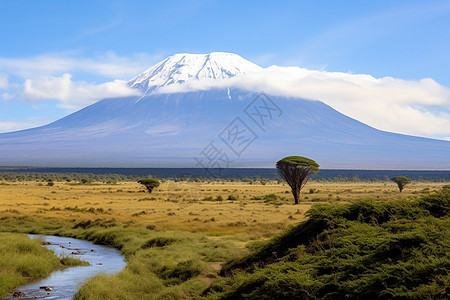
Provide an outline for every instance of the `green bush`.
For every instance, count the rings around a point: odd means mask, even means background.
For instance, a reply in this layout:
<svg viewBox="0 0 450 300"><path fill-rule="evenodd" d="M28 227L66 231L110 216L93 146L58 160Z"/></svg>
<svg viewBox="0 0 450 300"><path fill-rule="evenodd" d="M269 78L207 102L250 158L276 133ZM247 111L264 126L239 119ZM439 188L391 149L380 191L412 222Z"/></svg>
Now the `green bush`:
<svg viewBox="0 0 450 300"><path fill-rule="evenodd" d="M219 201L217 202L223 201L223 197L219 195L220 196L218 196L215 198L214 198L211 196L206 197L201 200L204 201Z"/></svg>
<svg viewBox="0 0 450 300"><path fill-rule="evenodd" d="M80 260L81 259L71 257L69 256L65 256L60 259L61 264L65 266L89 266L90 264L88 262Z"/></svg>
<svg viewBox="0 0 450 300"><path fill-rule="evenodd" d="M419 200L420 206L430 212L433 216L438 217L448 216L450 213L450 188L448 188L445 185L441 193L430 194L423 197Z"/></svg>
<svg viewBox="0 0 450 300"><path fill-rule="evenodd" d="M204 293L207 298L216 299L312 299L320 298L329 299L443 299L448 296L450 279L448 271L450 267L450 237L449 233L450 221L448 214L450 195L447 188L438 193L427 195L418 200L389 202L359 201L351 204L335 206L325 205L316 205L308 213L309 219L295 226L265 243L249 248L254 251L242 258L225 263L220 273L223 277L217 278Z"/></svg>
<svg viewBox="0 0 450 300"><path fill-rule="evenodd" d="M163 237L156 237L147 241L141 248L146 249L146 248L159 247L163 247L171 244L175 242L177 240L173 238Z"/></svg>
<svg viewBox="0 0 450 300"><path fill-rule="evenodd" d="M178 284L186 281L200 274L201 270L200 270L198 262L195 262L191 260L187 260L189 261L184 261L179 263L173 268L162 269L158 275L163 279L167 279L169 284Z"/></svg>

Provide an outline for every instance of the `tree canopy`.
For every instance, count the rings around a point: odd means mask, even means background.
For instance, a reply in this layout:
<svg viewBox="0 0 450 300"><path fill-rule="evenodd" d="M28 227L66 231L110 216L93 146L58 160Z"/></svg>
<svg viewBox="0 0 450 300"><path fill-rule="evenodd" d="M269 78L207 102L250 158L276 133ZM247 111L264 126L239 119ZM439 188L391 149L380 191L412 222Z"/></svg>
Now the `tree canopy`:
<svg viewBox="0 0 450 300"><path fill-rule="evenodd" d="M279 164L287 164L294 165L298 167L303 167L301 166L307 167L313 171L315 173L319 172L319 165L313 160L305 157L299 156L289 156L282 159L277 162L277 168Z"/></svg>
<svg viewBox="0 0 450 300"><path fill-rule="evenodd" d="M157 180L153 178L140 178L142 179L138 179L137 182L145 186L150 194L151 192L152 194L153 189L159 186L160 184L161 183Z"/></svg>
<svg viewBox="0 0 450 300"><path fill-rule="evenodd" d="M300 192L303 187L307 182L311 173L317 173L319 170L319 165L315 161L305 157L297 156L288 156L278 161L276 165L281 177L286 181L291 188L294 198L295 204L298 204L298 200Z"/></svg>
<svg viewBox="0 0 450 300"><path fill-rule="evenodd" d="M404 176L397 176L390 179L396 183L397 183L398 187L400 191L401 193L405 185L413 181L412 180L410 177Z"/></svg>

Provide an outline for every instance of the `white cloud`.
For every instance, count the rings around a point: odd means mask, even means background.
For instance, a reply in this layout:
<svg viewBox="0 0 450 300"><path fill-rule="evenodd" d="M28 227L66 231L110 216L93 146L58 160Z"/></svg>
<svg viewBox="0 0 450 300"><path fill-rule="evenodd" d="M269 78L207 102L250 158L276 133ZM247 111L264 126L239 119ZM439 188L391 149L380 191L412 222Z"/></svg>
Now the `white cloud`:
<svg viewBox="0 0 450 300"><path fill-rule="evenodd" d="M71 56L67 54L47 54L26 58L16 58L0 57L0 70L14 76L15 82L8 82L8 75L0 73L0 89L10 89L1 95L4 100L10 100L15 99L37 101L54 99L60 101L60 106L70 110L78 109L104 98L138 95L138 91L129 88L124 80L116 80L119 78L129 79L135 76L160 59L160 55L156 54L137 53L127 57L118 56L112 51L98 55L94 58L80 58ZM92 74L97 76L117 79L113 81L98 84L90 82L72 80L72 75L75 71L85 74Z"/></svg>
<svg viewBox="0 0 450 300"><path fill-rule="evenodd" d="M7 74L4 74L0 73L0 89L7 89L9 86L9 82Z"/></svg>
<svg viewBox="0 0 450 300"><path fill-rule="evenodd" d="M404 80L390 77L376 78L370 75L310 70L304 68L271 66L255 73L248 73L239 78L205 81L192 81L182 85L175 85L162 88L159 92L175 92L206 89L213 87L237 87L258 92L263 91L269 94L318 100L322 101L344 114L363 122L378 129L406 134L446 139L450 136L450 89L429 78L418 80ZM71 73L82 72L114 78L123 78L128 79L138 74L162 57L158 55L136 54L130 57L119 57L111 51L93 59L83 58L73 58L63 55L44 55L28 58L0 58L0 70L11 75L22 77L23 81L18 88L16 82L10 82L13 77L0 73L0 88L8 89L8 93L3 93L3 99L16 99L37 101L51 99L59 100L62 107L72 110L81 108L103 98L133 95L138 95L137 91L129 88L124 81L119 80L98 84L82 81L74 81Z"/></svg>
<svg viewBox="0 0 450 300"><path fill-rule="evenodd" d="M172 92L208 89L212 87L236 87L251 90L256 92L263 91L271 95L295 97L322 101L344 114L379 129L393 132L437 138L444 138L450 136L450 115L447 111L450 107L450 89L437 83L433 80L428 78L417 81L397 79L392 77L376 78L369 75L310 70L296 67L285 67L271 66L259 72L246 74L239 78L234 78L218 81L195 81L182 85L163 88L159 92Z"/></svg>
<svg viewBox="0 0 450 300"><path fill-rule="evenodd" d="M52 76L42 77L35 79L27 79L24 84L22 90L14 97L31 100L40 100L55 99L60 101L62 107L69 109L78 109L86 106L104 98L131 96L134 95L139 96L140 92L129 87L126 81L116 80L100 84L94 84L81 81L72 81L72 77L68 72L59 77Z"/></svg>
<svg viewBox="0 0 450 300"><path fill-rule="evenodd" d="M26 58L20 58L0 57L0 70L7 73L21 76L25 78L33 78L45 75L49 76L60 75L63 73L84 72L95 74L99 74L106 77L117 79L129 79L140 73L153 64L159 61L163 57L158 54L153 55L144 53L136 53L129 57L118 56L114 52L110 51L93 58L82 58L66 55L68 54L47 54Z"/></svg>
<svg viewBox="0 0 450 300"><path fill-rule="evenodd" d="M60 106L70 110L78 109L104 98L138 95L138 91L129 88L124 81L116 79L121 78L129 79L140 73L147 67L160 59L158 54L153 55L142 53L135 54L129 57L121 57L110 51L93 58L82 58L72 57L65 54L47 54L26 58L14 58L0 57L0 70L14 76L15 82L8 82L8 75L0 72L0 89L10 89L1 95L4 100L10 100L15 99L36 101L54 99L60 101ZM76 81L72 79L72 72L79 72L86 74L100 75L104 77L115 78L116 80L99 84L82 81Z"/></svg>

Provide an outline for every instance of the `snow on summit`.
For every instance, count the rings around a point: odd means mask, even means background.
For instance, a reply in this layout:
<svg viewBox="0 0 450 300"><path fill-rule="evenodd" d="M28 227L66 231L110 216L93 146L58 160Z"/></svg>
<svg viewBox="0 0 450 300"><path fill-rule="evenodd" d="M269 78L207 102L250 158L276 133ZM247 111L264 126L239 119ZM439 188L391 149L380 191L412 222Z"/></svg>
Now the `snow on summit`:
<svg viewBox="0 0 450 300"><path fill-rule="evenodd" d="M261 70L262 68L236 54L220 52L216 52L208 54L176 54L165 59L142 73L128 82L129 86L140 89L145 92L151 91L158 87L167 86L173 84L182 84L193 80L216 79L224 79L238 76L247 72L255 72Z"/></svg>

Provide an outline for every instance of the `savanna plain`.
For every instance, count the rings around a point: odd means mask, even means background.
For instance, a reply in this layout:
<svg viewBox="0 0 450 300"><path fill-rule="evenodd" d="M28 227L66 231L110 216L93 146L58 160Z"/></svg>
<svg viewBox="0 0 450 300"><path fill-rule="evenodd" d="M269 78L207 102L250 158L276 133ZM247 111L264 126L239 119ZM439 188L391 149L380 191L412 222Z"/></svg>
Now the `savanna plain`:
<svg viewBox="0 0 450 300"><path fill-rule="evenodd" d="M309 181L302 191L299 205L294 205L289 186L279 181L161 180L161 185L150 194L139 183L132 181L105 182L55 181L0 181L0 252L14 257L0 262L0 296L5 296L20 285L48 275L52 270L78 264L55 259L35 241L29 241L23 233L34 233L74 237L117 248L126 257L127 265L119 274L92 277L82 287L74 299L235 299L239 298L258 299L311 299L320 298L335 299L367 294L385 298L445 298L449 291L449 188L448 182L412 182L400 193L396 184L389 181Z"/></svg>

